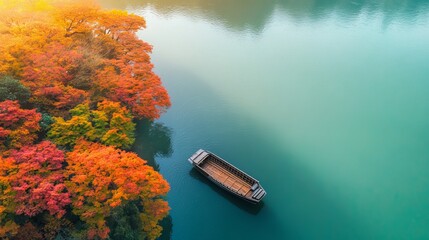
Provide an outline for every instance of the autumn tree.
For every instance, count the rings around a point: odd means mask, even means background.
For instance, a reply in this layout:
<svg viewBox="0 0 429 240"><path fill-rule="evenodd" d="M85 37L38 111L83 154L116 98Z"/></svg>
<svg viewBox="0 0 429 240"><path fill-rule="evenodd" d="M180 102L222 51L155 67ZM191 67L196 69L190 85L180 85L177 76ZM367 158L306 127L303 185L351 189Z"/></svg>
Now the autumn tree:
<svg viewBox="0 0 429 240"><path fill-rule="evenodd" d="M69 147L74 146L77 140L81 138L85 138L89 140L94 140L93 137L94 128L90 120L90 112L88 104L82 104L73 109L75 113L72 113L71 119L67 120L61 117L52 117L53 122L50 129L47 134L48 138L52 140L56 144ZM81 112L76 113L78 108Z"/></svg>
<svg viewBox="0 0 429 240"><path fill-rule="evenodd" d="M0 37L1 44L0 45L0 74L9 75L16 77L20 77L26 61L30 59L32 54L45 52L45 46L55 42L65 44L70 41L64 37L63 29L52 23L52 16L50 12L52 8L52 1L48 0L29 0L7 0L4 4L0 4L0 28L1 32Z"/></svg>
<svg viewBox="0 0 429 240"><path fill-rule="evenodd" d="M168 95L159 78L152 70L153 66L150 60L149 54L153 48L150 45L138 39L135 33L146 26L144 19L138 16L121 11L113 11L103 13L100 22L99 30L100 36L103 40L101 45L107 43L110 48L113 46L114 52L104 60L97 74L97 83L100 88L110 90L105 92L105 97L115 101L119 101L129 108L136 117L141 118L153 119L158 118L163 111L171 104Z"/></svg>
<svg viewBox="0 0 429 240"><path fill-rule="evenodd" d="M22 81L28 87L32 90L33 95L30 101L43 109L55 114L60 114L63 110L67 111L83 101L87 98L87 92L83 90L74 87L71 83L73 79L73 73L82 59L82 55L74 50L70 50L59 44L53 44L48 46L48 49L42 53L32 55L31 60L28 60L24 69Z"/></svg>
<svg viewBox="0 0 429 240"><path fill-rule="evenodd" d="M54 10L53 14L55 25L61 27L64 31L64 37L84 37L79 40L88 40L87 36L88 37L94 29L95 26L93 24L97 22L98 17L101 11L94 1L90 0L78 0L76 1L63 3L55 6L58 7Z"/></svg>
<svg viewBox="0 0 429 240"><path fill-rule="evenodd" d="M64 218L59 219L51 215L47 214L43 214L34 219L30 219L21 226L19 228L16 235L13 236L13 240L28 240L30 235L32 240L40 239L40 240L69 239L78 239L80 235L71 235L75 233L69 231L74 229L71 223L68 219Z"/></svg>
<svg viewBox="0 0 429 240"><path fill-rule="evenodd" d="M80 68L85 70L77 73L87 72L92 75L91 99L98 101L104 98L114 101L118 101L129 108L135 117L141 118L156 119L171 104L168 95L159 78L152 70L153 66L150 59L151 46L137 37L136 32L146 26L145 20L139 16L118 10L102 11L93 6L86 7L77 6L73 7L67 7L57 11L55 15L58 22L66 28L66 36L74 38L80 43L81 51L99 58L91 57L89 62L91 69L82 64ZM80 75L75 82L84 83L86 78Z"/></svg>
<svg viewBox="0 0 429 240"><path fill-rule="evenodd" d="M145 211L139 215L142 222L142 228L148 239L153 240L157 239L161 235L162 231L162 227L157 223L168 215L169 208L167 202L161 199L145 199L143 202L143 207Z"/></svg>
<svg viewBox="0 0 429 240"><path fill-rule="evenodd" d="M11 4L5 18L0 19L0 29L3 33L0 37L4 41L0 48L0 74L8 74L22 79L23 84L31 89L33 93L31 101L45 110L56 115L63 113L85 100L97 102L104 99L122 102L137 118L157 119L163 111L170 106L169 97L159 78L153 71L153 66L150 59L151 46L137 37L136 32L144 28L146 24L142 17L119 10L104 11L94 4L80 1L76 4L62 4L51 1L44 2L46 6L39 4L31 5L35 1L30 1L29 7L20 7L16 4Z"/></svg>
<svg viewBox="0 0 429 240"><path fill-rule="evenodd" d="M0 238L11 238L24 239L30 235L34 238L51 239L57 236L61 229L69 227L67 217L79 217L87 226L87 238L98 238L145 237L155 240L161 233L159 221L167 215L169 208L167 202L162 198L169 190L168 184L162 177L135 154L119 150L131 147L135 140L133 119L156 120L171 104L168 94L160 79L154 72L150 57L152 47L137 37L137 32L147 27L142 17L119 10L104 10L89 0L78 0L71 2L60 0L0 0L0 195ZM111 237L106 221L114 216L125 215L132 210L132 216L124 217L124 221L111 221L113 229ZM58 149L54 143L69 151L65 162L64 152ZM126 232L131 227L135 230L131 235ZM53 142L42 141L47 137Z"/></svg>
<svg viewBox="0 0 429 240"><path fill-rule="evenodd" d="M17 233L19 226L15 222L13 218L15 211L15 193L12 187L11 181L11 177L18 171L17 166L13 158L5 158L0 155L0 239L9 238Z"/></svg>
<svg viewBox="0 0 429 240"><path fill-rule="evenodd" d="M133 115L139 118L155 119L160 117L160 116L165 110L171 104L166 90L161 85L159 77L152 73L148 73L145 79L137 79L134 70L144 63L131 63L130 62L122 63L119 60L114 62L106 62L105 66L98 72L97 81L100 88L110 90L106 92L105 97L114 101L120 101L132 111ZM121 69L118 73L117 69Z"/></svg>
<svg viewBox="0 0 429 240"><path fill-rule="evenodd" d="M0 102L0 150L3 150L11 148L18 148L31 143L37 138L37 131L40 129L39 122L41 118L41 114L37 113L35 109L31 110L21 109L19 103L16 101L5 100L7 101Z"/></svg>
<svg viewBox="0 0 429 240"><path fill-rule="evenodd" d="M101 238L107 238L110 230L106 224L106 218L110 216L112 209L133 200L140 200L145 207L142 214L146 217L145 221L151 225L149 230L161 228L157 226L158 221L167 215L169 207L165 201L160 198L166 194L169 190L169 185L162 176L151 167L147 165L145 161L139 158L136 154L119 150L113 147L106 146L81 140L76 145L73 151L67 154L67 159L68 165L66 173L66 177L69 179L66 183L72 195L72 199L73 213L79 216L82 220L88 224L88 237L93 238L97 236ZM153 235L150 235L150 239L154 239L155 235L159 236L159 231L155 231Z"/></svg>
<svg viewBox="0 0 429 240"><path fill-rule="evenodd" d="M103 101L99 103L98 102L96 110L90 110L88 103L79 105L70 111L71 119L67 120L60 117L53 118L54 122L51 126L48 136L50 138L56 143L60 145L73 146L78 139L83 137L88 140L94 141L98 141L104 144L124 148L128 148L134 143L134 135L135 125L132 120L132 116L126 108L121 106L119 102Z"/></svg>
<svg viewBox="0 0 429 240"><path fill-rule="evenodd" d="M15 240L25 240L29 239L29 236L31 236L31 239L34 240L43 240L43 236L39 231L31 222L27 222L27 223L20 227L17 233L13 238Z"/></svg>
<svg viewBox="0 0 429 240"><path fill-rule="evenodd" d="M62 169L64 162L64 154L61 150L57 149L55 145L48 141L44 141L40 143L32 146L25 146L18 150L11 151L10 157L16 161L18 170L14 176L11 176L11 183L12 187L15 192L16 210L16 214L22 214L32 217L46 210L52 215L60 217L66 213L65 208L71 201L64 182L64 178Z"/></svg>

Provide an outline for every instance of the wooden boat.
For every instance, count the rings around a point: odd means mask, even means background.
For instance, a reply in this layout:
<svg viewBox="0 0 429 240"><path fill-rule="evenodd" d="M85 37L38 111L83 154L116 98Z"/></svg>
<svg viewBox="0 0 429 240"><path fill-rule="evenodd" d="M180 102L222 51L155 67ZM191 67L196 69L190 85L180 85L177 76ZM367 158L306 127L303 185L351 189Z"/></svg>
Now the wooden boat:
<svg viewBox="0 0 429 240"><path fill-rule="evenodd" d="M259 203L266 194L266 193L258 181L221 158L210 152L200 149L187 160L196 167L195 168L212 181L219 186L237 196L252 203Z"/></svg>

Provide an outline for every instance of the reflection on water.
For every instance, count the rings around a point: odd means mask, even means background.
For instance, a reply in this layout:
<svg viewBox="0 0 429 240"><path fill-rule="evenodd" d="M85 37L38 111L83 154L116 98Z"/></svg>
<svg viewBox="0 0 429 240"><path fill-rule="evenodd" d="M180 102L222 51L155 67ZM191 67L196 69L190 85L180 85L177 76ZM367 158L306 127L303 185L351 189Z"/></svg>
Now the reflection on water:
<svg viewBox="0 0 429 240"><path fill-rule="evenodd" d="M142 158L146 160L150 166L154 167L159 172L159 166L154 159L157 157L170 157L173 151L172 149L171 138L172 130L163 124L146 120L142 120L136 123L136 139L132 150L138 154ZM139 229L137 228L133 228L128 231L123 231L124 228L129 227L133 227L134 224L139 222L138 215L133 219L132 211L119 214L112 219L123 219L126 215L130 220L127 221L128 225L124 224L121 225L122 229L114 239L124 239L124 236L130 236L130 239L137 239L133 234L132 229ZM159 240L167 240L171 239L173 223L171 215L170 215L163 219L160 225L163 227L162 234ZM139 214L137 210L133 212Z"/></svg>
<svg viewBox="0 0 429 240"><path fill-rule="evenodd" d="M245 201L225 191L205 177L195 169L193 167L188 174L195 179L200 181L208 185L214 191L232 203L239 208L253 215L257 215L264 206L264 201L262 201L258 204L253 204Z"/></svg>
<svg viewBox="0 0 429 240"><path fill-rule="evenodd" d="M249 30L256 33L261 32L269 21L272 15L277 12L292 18L295 22L324 19L333 15L340 17L344 20L352 20L362 14L370 16L381 16L387 25L391 22L399 21L412 23L420 16L428 17L429 1L425 0L396 0L398 1L384 0L375 1L369 0L267 0L262 1L258 0L219 0L215 1L209 0L126 0L122 1L110 0L101 0L102 4L107 7L112 7L125 9L130 8L135 9L148 7L152 7L158 12L165 15L176 12L180 12L217 23L220 23L227 28L240 31L245 30Z"/></svg>
<svg viewBox="0 0 429 240"><path fill-rule="evenodd" d="M137 123L136 128L137 130L136 135L136 139L135 143L133 147L133 151L137 153L140 157L148 161L148 164L155 168L155 169L159 170L159 166L155 161L155 157L168 157L172 155L171 136L172 130L166 126L161 123L154 122L146 120L142 120Z"/></svg>
<svg viewBox="0 0 429 240"><path fill-rule="evenodd" d="M160 240L170 240L172 239L173 227L173 221L171 215L169 215L162 220L160 224L163 228L162 235L157 239Z"/></svg>

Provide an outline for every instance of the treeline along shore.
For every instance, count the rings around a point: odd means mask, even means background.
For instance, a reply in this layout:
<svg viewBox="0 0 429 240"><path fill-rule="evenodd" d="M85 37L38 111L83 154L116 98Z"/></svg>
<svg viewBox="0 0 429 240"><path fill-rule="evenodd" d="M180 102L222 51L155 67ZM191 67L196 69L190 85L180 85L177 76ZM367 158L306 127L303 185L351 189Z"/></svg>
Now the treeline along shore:
<svg viewBox="0 0 429 240"><path fill-rule="evenodd" d="M44 0L0 0L0 239L54 239L155 239L160 236L162 228L158 223L168 215L169 207L165 197L170 187L164 178L135 153L129 151L135 140L135 121L139 119L156 120L170 105L169 96L160 79L154 72L150 57L151 46L137 37L136 32L146 27L142 17L118 10L104 10L92 1Z"/></svg>

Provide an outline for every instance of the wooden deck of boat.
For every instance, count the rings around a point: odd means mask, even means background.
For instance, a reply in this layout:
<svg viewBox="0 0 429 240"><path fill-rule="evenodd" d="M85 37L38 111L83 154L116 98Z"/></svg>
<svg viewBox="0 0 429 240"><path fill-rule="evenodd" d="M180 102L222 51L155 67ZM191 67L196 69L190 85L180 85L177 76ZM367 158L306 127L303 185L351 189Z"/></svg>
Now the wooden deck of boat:
<svg viewBox="0 0 429 240"><path fill-rule="evenodd" d="M247 182L235 174L233 173L220 163L215 161L214 159L208 159L199 166L204 170L213 178L220 183L234 192L242 196L246 196L250 191L252 186L251 183Z"/></svg>

